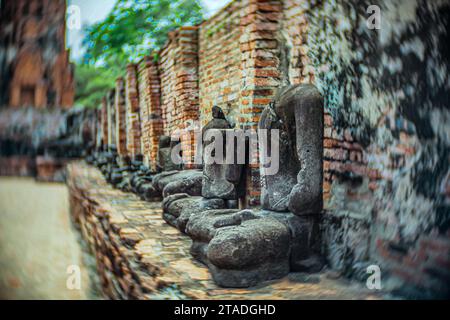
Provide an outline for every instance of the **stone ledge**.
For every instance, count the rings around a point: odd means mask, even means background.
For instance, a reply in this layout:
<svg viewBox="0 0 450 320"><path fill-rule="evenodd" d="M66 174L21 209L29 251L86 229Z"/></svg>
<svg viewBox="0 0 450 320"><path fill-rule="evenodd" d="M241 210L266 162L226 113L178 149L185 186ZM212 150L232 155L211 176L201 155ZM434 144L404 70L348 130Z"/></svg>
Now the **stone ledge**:
<svg viewBox="0 0 450 320"><path fill-rule="evenodd" d="M265 283L256 287L245 289L224 289L214 284L206 267L194 260L189 253L192 240L164 222L160 202L144 202L132 194L113 189L105 180L99 170L82 162L72 162L67 169L67 180L70 196L71 213L74 221L80 230L97 262L97 269L105 296L111 299L371 299L380 297L360 286L342 279L332 279L325 273L310 275L294 273L282 279Z"/></svg>

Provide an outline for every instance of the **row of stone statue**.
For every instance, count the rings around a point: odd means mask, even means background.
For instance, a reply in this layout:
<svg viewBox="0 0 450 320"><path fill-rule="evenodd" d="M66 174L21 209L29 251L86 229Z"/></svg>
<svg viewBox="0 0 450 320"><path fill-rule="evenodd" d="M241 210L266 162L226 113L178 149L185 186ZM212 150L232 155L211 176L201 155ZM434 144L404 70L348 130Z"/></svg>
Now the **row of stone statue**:
<svg viewBox="0 0 450 320"><path fill-rule="evenodd" d="M263 111L259 124L259 129L279 129L279 171L274 174L266 174L265 159L261 159L261 207L248 209L238 202L246 192L245 180L248 164L217 164L205 160L212 155L204 154L203 169L183 170L171 161L172 145L169 137L161 137L159 145L159 173L152 172L136 159L132 161L118 158L112 147L109 152L96 151L87 160L97 165L111 184L120 189L134 192L147 201L162 201L164 220L192 238L191 254L208 266L216 283L225 287L249 287L264 281L282 277L291 272L317 272L323 267L320 240L320 222L322 203L322 148L323 126L323 99L313 85L296 85L280 89L273 102ZM233 130L220 108L214 106L212 119L202 130L219 129L226 138L226 130Z"/></svg>

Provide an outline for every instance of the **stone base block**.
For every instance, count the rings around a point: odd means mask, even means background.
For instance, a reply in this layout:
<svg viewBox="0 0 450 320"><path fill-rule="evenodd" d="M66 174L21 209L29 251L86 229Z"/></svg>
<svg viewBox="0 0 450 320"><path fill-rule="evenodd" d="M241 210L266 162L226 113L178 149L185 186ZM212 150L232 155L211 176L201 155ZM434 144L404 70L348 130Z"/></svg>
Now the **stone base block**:
<svg viewBox="0 0 450 320"><path fill-rule="evenodd" d="M287 226L276 219L261 217L248 210L241 211L233 210L210 210L198 214L190 218L185 231L192 238L194 242L191 248L191 254L208 266L216 283L224 287L250 287L264 281L280 278L289 273L290 232Z"/></svg>
<svg viewBox="0 0 450 320"><path fill-rule="evenodd" d="M201 196L201 190L202 172L199 170L184 170L182 171L169 171L163 172L154 176L153 181L155 189L159 190L162 194L166 197L173 194L182 193L186 193L192 196Z"/></svg>
<svg viewBox="0 0 450 320"><path fill-rule="evenodd" d="M186 233L194 240L191 249L191 253L194 257L208 266L216 283L224 287L249 287L264 281L276 279L287 275L290 271L313 272L319 272L325 265L320 253L319 225L317 216L307 217L299 217L289 213L282 213L270 211L236 210L210 210L191 215L186 226Z"/></svg>
<svg viewBox="0 0 450 320"><path fill-rule="evenodd" d="M221 199L208 199L198 196L193 197L186 194L175 194L164 198L163 205L163 217L166 222L180 230L181 232L185 232L186 225L191 217L206 210L219 209L224 209L226 205L225 201Z"/></svg>

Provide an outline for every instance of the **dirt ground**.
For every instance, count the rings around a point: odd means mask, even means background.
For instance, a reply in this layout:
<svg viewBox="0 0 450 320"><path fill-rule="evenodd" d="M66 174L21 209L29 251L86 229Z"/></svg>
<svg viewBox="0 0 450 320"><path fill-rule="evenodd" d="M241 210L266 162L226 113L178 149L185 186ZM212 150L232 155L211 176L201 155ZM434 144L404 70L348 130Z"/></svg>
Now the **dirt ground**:
<svg viewBox="0 0 450 320"><path fill-rule="evenodd" d="M77 232L73 227L70 220L67 187L63 184L36 183L33 179L23 178L1 178L0 179L0 299L96 299L97 295L92 285L87 266L89 262L80 245ZM80 290L76 287L80 283Z"/></svg>

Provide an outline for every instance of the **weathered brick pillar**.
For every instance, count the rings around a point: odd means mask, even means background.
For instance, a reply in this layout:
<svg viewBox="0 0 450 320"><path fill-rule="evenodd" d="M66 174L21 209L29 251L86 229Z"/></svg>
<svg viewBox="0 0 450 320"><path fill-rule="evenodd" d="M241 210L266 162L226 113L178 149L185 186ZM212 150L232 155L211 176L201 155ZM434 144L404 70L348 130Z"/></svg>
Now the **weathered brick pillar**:
<svg viewBox="0 0 450 320"><path fill-rule="evenodd" d="M161 58L159 64L159 68L161 77L162 113L164 125L164 135L171 135L175 134L181 138L181 146L183 153L183 160L187 163L185 167L189 168L193 167L195 145L195 141L193 132L186 132L185 129L194 121L198 121L199 117L199 96L198 73L198 27L183 27L169 34L169 42L161 52ZM180 134L176 134L177 130Z"/></svg>
<svg viewBox="0 0 450 320"><path fill-rule="evenodd" d="M106 96L102 98L101 109L101 140L102 150L106 150L108 142L108 115L107 98Z"/></svg>
<svg viewBox="0 0 450 320"><path fill-rule="evenodd" d="M126 112L127 134L127 148L128 154L132 159L136 159L142 157L141 140L141 128L139 110L139 100L137 78L136 69L136 65L132 64L128 64L126 72L126 82L125 86L126 96Z"/></svg>
<svg viewBox="0 0 450 320"><path fill-rule="evenodd" d="M115 107L114 103L115 91L114 89L108 93L107 98L107 111L108 133L108 148L109 148L116 145L115 120L116 122L115 115Z"/></svg>
<svg viewBox="0 0 450 320"><path fill-rule="evenodd" d="M150 147L150 165L152 170L156 171L157 167L157 159L159 147L159 140L161 135L163 135L163 126L161 104L161 87L159 73L158 69L158 65L154 60L150 66L149 71L151 94L149 102L149 111L148 111L150 123L149 133Z"/></svg>
<svg viewBox="0 0 450 320"><path fill-rule="evenodd" d="M288 38L290 43L289 48L284 48L289 50L289 54L285 58L287 58L284 75L288 76L290 84L310 83L314 83L314 72L308 57L307 54L308 49L307 44L307 34L308 27L307 23L306 12L308 7L303 0L285 0L283 3L283 9L282 26L284 33L284 37Z"/></svg>
<svg viewBox="0 0 450 320"><path fill-rule="evenodd" d="M150 87L148 73L149 66L148 65L150 61L146 56L137 64L138 81L139 103L139 109L141 129L141 146L143 158L144 165L149 166L149 151L150 147L149 130L149 123L150 121L148 111L149 113L148 107L150 96Z"/></svg>
<svg viewBox="0 0 450 320"><path fill-rule="evenodd" d="M283 1L276 1L248 0L248 5L245 10L245 13L241 19L241 31L240 46L242 58L242 70L240 106L240 118L238 119L239 125L242 129L257 129L259 119L263 109L270 103L276 92L276 89L281 85L280 62L280 47L277 39L280 28L280 22L283 12ZM259 164L250 165L247 175L247 204L251 206L259 204L260 192L260 181Z"/></svg>
<svg viewBox="0 0 450 320"><path fill-rule="evenodd" d="M125 83L123 78L119 78L116 80L115 97L115 113L116 119L115 123L116 139L116 143L117 151L120 157L124 157L127 156L127 134L126 113L125 90Z"/></svg>
<svg viewBox="0 0 450 320"><path fill-rule="evenodd" d="M176 90L181 94L182 126L186 130L188 125L194 121L199 121L199 95L198 72L198 27L183 27L179 29L178 48L180 56L178 61L179 67L177 71L177 75ZM181 138L183 161L187 164L185 168L192 168L194 159L196 142L194 132L190 131L183 131Z"/></svg>
<svg viewBox="0 0 450 320"><path fill-rule="evenodd" d="M163 124L161 115L160 90L160 81L159 77L158 66L152 57L146 57L138 64L139 94L140 108L141 130L141 141L144 159L144 164L148 166L153 170L156 170L156 166L159 138L163 133Z"/></svg>
<svg viewBox="0 0 450 320"><path fill-rule="evenodd" d="M96 151L100 151L102 147L102 108L97 108L95 111L95 149Z"/></svg>

